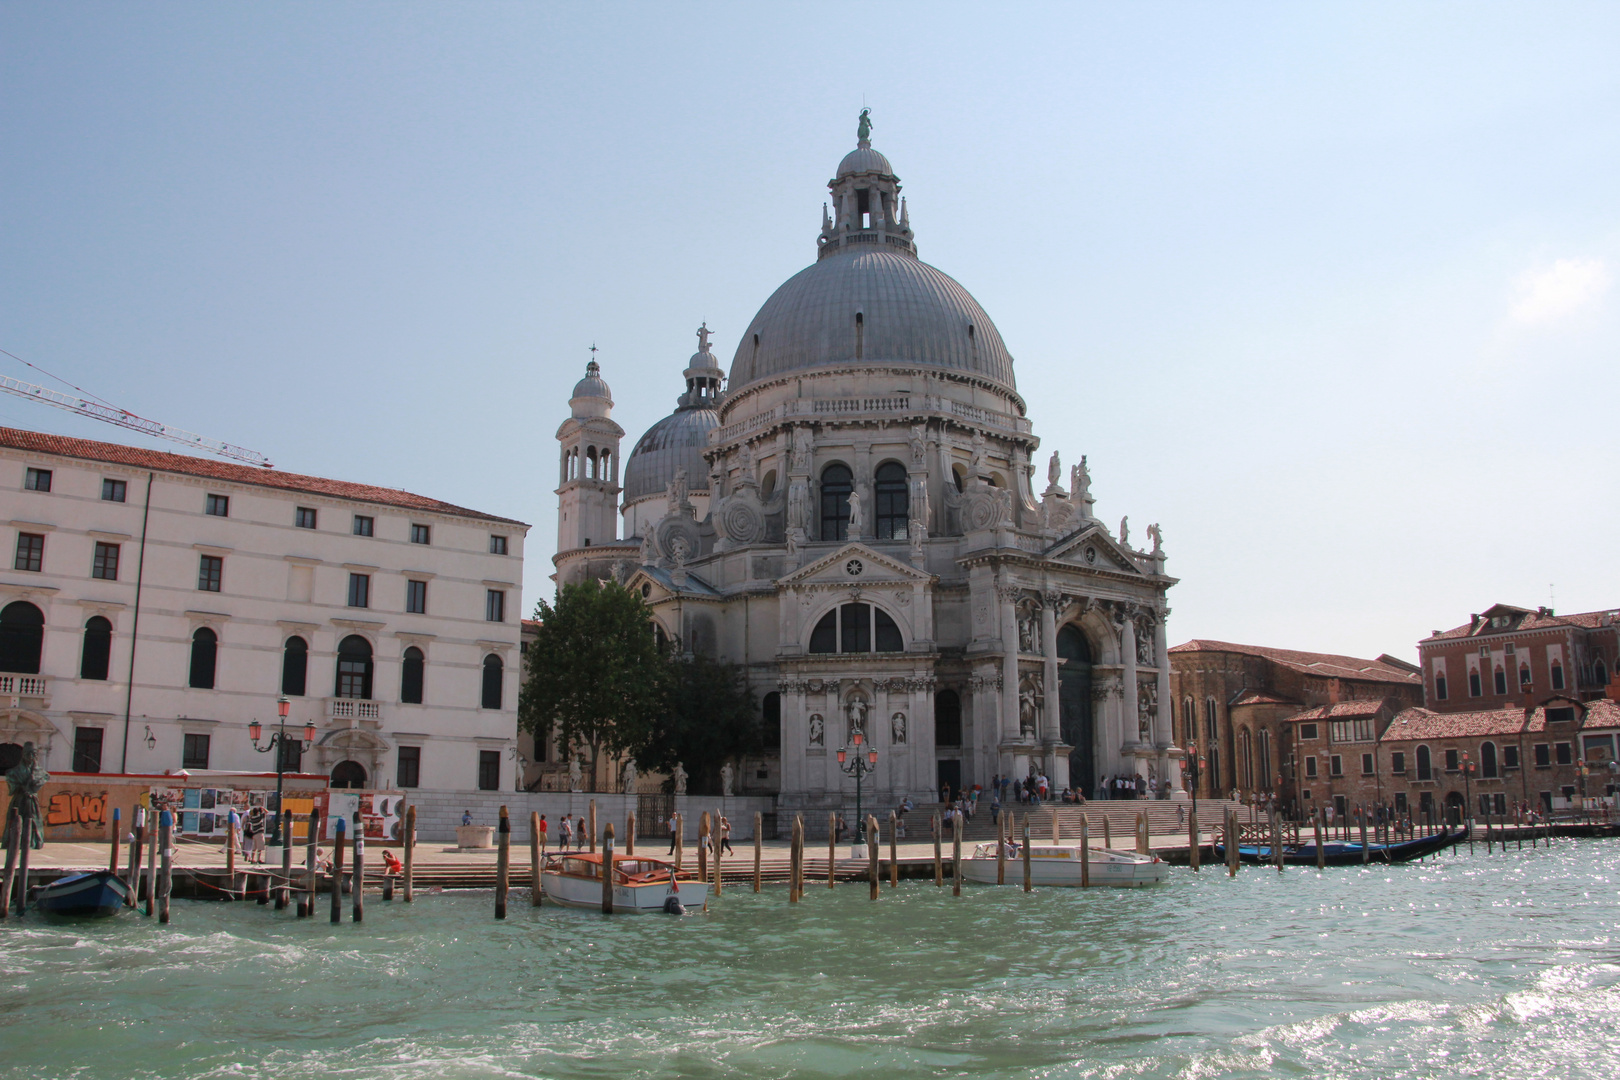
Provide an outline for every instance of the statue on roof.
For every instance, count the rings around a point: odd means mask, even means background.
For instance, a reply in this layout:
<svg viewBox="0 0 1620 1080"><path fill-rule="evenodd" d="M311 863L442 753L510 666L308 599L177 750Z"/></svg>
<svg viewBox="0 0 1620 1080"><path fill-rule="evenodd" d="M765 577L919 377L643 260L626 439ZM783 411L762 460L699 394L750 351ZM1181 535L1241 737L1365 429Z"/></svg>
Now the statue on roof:
<svg viewBox="0 0 1620 1080"><path fill-rule="evenodd" d="M712 333L706 329L706 320L696 333L699 340L699 352L707 354L709 351L709 339Z"/></svg>
<svg viewBox="0 0 1620 1080"><path fill-rule="evenodd" d="M858 133L858 140L862 143L869 142L872 125L869 115L870 111L869 108L863 108L859 116Z"/></svg>

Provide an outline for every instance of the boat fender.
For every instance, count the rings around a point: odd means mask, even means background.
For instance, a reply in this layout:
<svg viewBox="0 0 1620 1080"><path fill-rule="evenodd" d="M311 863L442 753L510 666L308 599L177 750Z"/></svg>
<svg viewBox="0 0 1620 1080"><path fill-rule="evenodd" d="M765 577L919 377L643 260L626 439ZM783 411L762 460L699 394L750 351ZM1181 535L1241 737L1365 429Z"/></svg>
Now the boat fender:
<svg viewBox="0 0 1620 1080"><path fill-rule="evenodd" d="M663 913L674 915L685 915L685 909L678 896L671 895L666 897L663 908Z"/></svg>

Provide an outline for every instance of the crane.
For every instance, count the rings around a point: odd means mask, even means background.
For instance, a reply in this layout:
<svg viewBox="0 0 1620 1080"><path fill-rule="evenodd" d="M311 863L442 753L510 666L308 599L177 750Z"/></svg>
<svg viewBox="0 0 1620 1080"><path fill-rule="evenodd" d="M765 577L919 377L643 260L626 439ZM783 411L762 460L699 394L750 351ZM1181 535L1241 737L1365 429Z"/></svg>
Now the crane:
<svg viewBox="0 0 1620 1080"><path fill-rule="evenodd" d="M264 468L273 468L272 462L264 455L248 449L160 423L109 405L66 395L39 385L0 375L0 391L30 400L39 401L67 411L145 434L209 451L217 455Z"/></svg>

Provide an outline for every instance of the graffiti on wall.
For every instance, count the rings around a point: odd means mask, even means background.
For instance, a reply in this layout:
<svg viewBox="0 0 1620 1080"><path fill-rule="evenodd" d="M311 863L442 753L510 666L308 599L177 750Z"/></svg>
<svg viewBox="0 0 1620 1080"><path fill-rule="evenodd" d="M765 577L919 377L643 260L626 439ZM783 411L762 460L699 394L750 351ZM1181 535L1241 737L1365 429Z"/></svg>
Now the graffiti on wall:
<svg viewBox="0 0 1620 1080"><path fill-rule="evenodd" d="M45 813L45 825L50 826L106 826L109 802L106 790L99 793L65 790L57 792L49 797Z"/></svg>

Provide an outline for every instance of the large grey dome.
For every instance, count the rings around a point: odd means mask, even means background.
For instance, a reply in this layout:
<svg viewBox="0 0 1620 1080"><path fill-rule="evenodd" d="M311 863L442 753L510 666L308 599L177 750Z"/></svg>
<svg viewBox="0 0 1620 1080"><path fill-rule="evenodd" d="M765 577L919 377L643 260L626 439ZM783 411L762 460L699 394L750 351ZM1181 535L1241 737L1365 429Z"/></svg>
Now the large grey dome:
<svg viewBox="0 0 1620 1080"><path fill-rule="evenodd" d="M664 492L678 470L685 467L689 491L706 491L708 487L708 467L702 455L708 444L708 433L719 424L718 413L711 407L684 407L654 424L638 441L624 467L624 500L628 502Z"/></svg>
<svg viewBox="0 0 1620 1080"><path fill-rule="evenodd" d="M733 394L753 382L790 372L851 363L921 365L975 374L1016 393L1012 359L991 319L967 290L943 272L911 256L884 251L838 252L803 270L779 287L759 310L743 336L732 363L729 385ZM857 358L857 314L861 317L859 354Z"/></svg>

